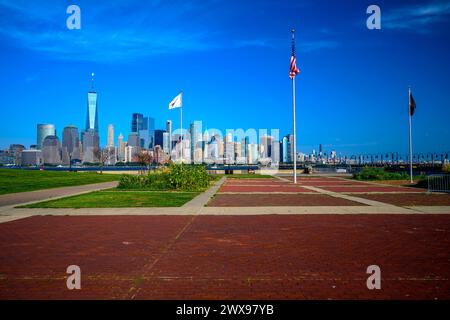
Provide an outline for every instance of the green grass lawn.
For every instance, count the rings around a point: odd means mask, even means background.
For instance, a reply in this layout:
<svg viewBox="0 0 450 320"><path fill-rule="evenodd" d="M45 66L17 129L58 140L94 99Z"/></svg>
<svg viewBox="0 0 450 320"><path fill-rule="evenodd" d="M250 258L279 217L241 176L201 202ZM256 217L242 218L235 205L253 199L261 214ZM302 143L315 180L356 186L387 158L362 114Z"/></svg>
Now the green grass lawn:
<svg viewBox="0 0 450 320"><path fill-rule="evenodd" d="M67 197L59 199L46 201L18 207L21 208L112 208L135 207L179 207L199 194L198 192L163 192L141 191L97 191L81 195Z"/></svg>
<svg viewBox="0 0 450 320"><path fill-rule="evenodd" d="M73 172L51 171L8 169L0 169L0 194L30 191L44 189L88 184L105 182L119 180L121 175L113 174L99 174L95 172Z"/></svg>

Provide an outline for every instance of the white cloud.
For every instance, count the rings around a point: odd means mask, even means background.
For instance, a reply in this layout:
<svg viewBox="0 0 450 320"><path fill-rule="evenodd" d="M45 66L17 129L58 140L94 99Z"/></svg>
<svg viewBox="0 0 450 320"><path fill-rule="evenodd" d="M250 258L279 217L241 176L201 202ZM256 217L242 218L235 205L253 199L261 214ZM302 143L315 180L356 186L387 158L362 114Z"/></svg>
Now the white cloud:
<svg viewBox="0 0 450 320"><path fill-rule="evenodd" d="M430 26L435 23L446 20L450 14L450 1L442 1L438 2L434 2L425 4L405 6L401 8L394 9L382 16L382 27L392 29L402 29L409 30L421 33L428 31Z"/></svg>

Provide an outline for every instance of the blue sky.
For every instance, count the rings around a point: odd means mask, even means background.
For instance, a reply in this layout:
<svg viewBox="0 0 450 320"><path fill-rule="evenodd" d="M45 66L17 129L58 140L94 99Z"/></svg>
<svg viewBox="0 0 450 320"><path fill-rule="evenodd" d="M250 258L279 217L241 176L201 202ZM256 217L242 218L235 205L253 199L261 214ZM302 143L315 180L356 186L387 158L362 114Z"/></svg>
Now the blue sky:
<svg viewBox="0 0 450 320"><path fill-rule="evenodd" d="M167 110L168 102L182 89L184 93L184 127L192 120L202 120L204 127L221 129L278 128L283 136L291 131L291 84L288 74L290 54L290 28L296 26L297 62L301 72L297 79L297 137L299 151L310 152L322 143L325 149L347 154L399 151L407 153L408 143L407 87L411 84L417 107L413 122L414 152L450 151L450 58L450 1L279 1L237 1L233 0L165 1L120 0L114 1L55 1L0 0L0 79L1 107L3 119L0 129L0 148L7 148L10 143L35 144L37 123L54 123L60 136L65 125L76 124L81 130L85 125L87 95L91 71L96 73L101 143L106 143L107 124L113 123L117 134L130 132L131 112L139 112L155 117L157 127L163 128L166 119L173 119L175 129L180 126L178 110ZM76 3L81 9L81 30L68 30L66 26L66 7ZM381 7L381 30L368 30L366 26L366 9L372 3Z"/></svg>

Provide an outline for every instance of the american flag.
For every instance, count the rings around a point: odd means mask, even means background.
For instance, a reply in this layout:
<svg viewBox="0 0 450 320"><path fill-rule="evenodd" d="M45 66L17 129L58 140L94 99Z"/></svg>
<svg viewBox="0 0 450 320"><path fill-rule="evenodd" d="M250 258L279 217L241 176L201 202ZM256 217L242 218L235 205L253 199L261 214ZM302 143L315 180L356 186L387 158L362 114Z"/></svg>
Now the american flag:
<svg viewBox="0 0 450 320"><path fill-rule="evenodd" d="M292 54L290 62L290 70L289 75L291 79L292 79L300 72L296 65L295 47L294 40L294 34L292 31Z"/></svg>

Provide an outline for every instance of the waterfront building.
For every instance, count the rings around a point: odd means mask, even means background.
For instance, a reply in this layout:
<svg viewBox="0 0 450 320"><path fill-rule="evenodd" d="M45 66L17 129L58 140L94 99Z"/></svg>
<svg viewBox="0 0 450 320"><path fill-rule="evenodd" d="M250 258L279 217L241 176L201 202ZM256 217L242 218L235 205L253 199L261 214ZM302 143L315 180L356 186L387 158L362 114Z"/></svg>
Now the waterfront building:
<svg viewBox="0 0 450 320"><path fill-rule="evenodd" d="M15 160L13 156L9 153L9 150L0 150L0 164L3 165L13 165Z"/></svg>
<svg viewBox="0 0 450 320"><path fill-rule="evenodd" d="M131 146L129 145L125 147L125 162L137 162L138 160L138 156L141 150L142 149L138 146Z"/></svg>
<svg viewBox="0 0 450 320"><path fill-rule="evenodd" d="M26 147L20 144L11 144L9 148L9 152L14 160L13 160L15 165L20 166L21 164L21 160L22 152L25 148Z"/></svg>
<svg viewBox="0 0 450 320"><path fill-rule="evenodd" d="M22 151L22 157L21 161L22 161L21 165L24 166L34 166L43 164L43 161L42 150L32 149L26 149Z"/></svg>
<svg viewBox="0 0 450 320"><path fill-rule="evenodd" d="M103 155L104 159L103 160L105 165L115 165L117 157L115 145L111 145L113 146L107 145L103 151Z"/></svg>

